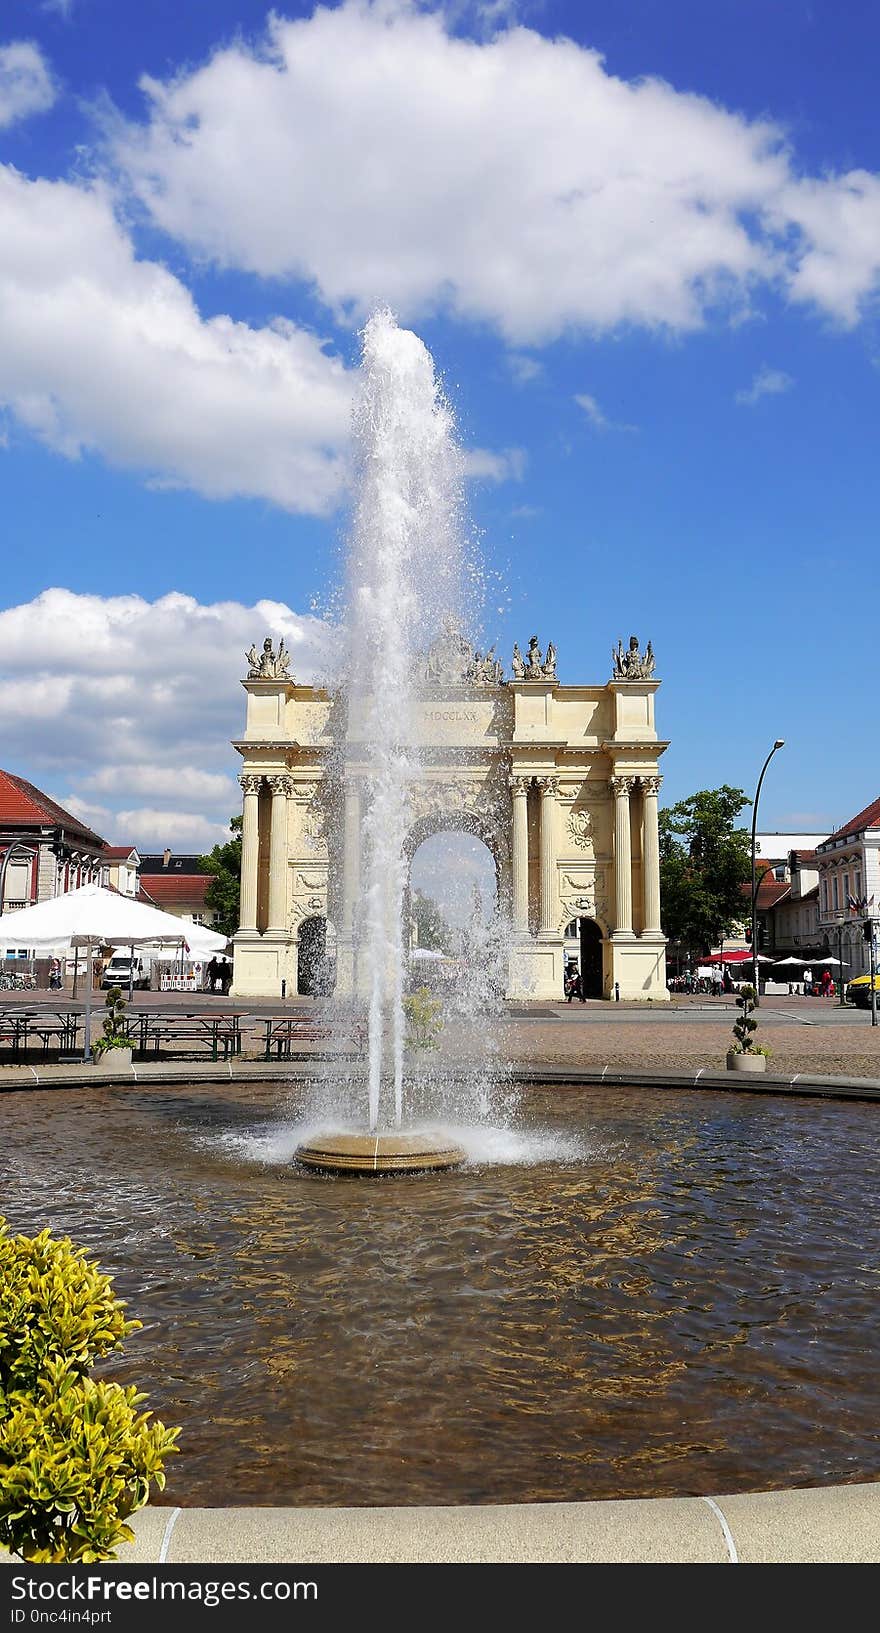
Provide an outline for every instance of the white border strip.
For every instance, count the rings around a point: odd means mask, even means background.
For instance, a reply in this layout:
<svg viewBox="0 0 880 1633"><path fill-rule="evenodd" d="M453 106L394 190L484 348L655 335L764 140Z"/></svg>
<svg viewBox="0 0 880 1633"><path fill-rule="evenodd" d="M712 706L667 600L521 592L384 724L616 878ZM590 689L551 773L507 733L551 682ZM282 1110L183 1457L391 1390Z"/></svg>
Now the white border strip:
<svg viewBox="0 0 880 1633"><path fill-rule="evenodd" d="M711 1497L705 1496L702 1499L712 1510L719 1522L727 1548L730 1563L739 1563L736 1546L726 1518L719 1506Z"/></svg>

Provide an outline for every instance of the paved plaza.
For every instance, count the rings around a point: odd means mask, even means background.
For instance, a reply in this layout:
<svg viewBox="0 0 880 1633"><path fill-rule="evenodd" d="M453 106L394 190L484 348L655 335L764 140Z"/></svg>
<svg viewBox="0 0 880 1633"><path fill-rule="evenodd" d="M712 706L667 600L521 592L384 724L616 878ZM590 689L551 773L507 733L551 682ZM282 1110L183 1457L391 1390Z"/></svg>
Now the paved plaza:
<svg viewBox="0 0 880 1633"><path fill-rule="evenodd" d="M736 1010L731 998L679 997L663 1008L602 1002L517 1004L503 1007L490 1025L500 1056L524 1067L631 1068L664 1072L723 1068ZM758 1039L773 1051L767 1068L772 1072L880 1078L880 1027L872 1030L869 1010L842 1007L832 1001L802 997L764 998L758 1011ZM304 1023L323 1021L326 1011L306 1000L234 1002L219 995L137 993L133 1008L158 1014L239 1012L242 1035L242 1058L256 1060L263 1054L267 1016L300 1017ZM481 1057L488 1037L485 1022L467 1025L453 1019L446 1025L438 1058L458 1062ZM296 1052L302 1056L351 1052L350 1027L326 1040L305 1040ZM28 993L29 1005L82 1010L82 1000ZM20 1006L25 994L0 994L0 1014ZM97 1035L103 1011L102 998L96 993L92 1025ZM162 1054L205 1053L170 1043Z"/></svg>

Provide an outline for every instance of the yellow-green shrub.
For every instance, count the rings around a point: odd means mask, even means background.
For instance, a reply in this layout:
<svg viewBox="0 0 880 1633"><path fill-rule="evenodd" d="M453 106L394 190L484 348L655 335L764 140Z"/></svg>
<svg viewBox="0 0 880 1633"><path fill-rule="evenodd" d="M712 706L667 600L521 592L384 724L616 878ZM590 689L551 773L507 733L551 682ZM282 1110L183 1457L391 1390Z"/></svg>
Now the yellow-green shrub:
<svg viewBox="0 0 880 1633"><path fill-rule="evenodd" d="M0 1219L0 1397L10 1389L31 1388L48 1360L64 1360L71 1370L84 1373L95 1360L120 1347L126 1336L142 1324L124 1319L125 1303L114 1295L110 1279L68 1239L53 1239L47 1229L34 1238L9 1235L5 1222Z"/></svg>
<svg viewBox="0 0 880 1633"><path fill-rule="evenodd" d="M412 1048L433 1049L439 1047L439 1038L443 1025L441 1000L432 996L428 987L422 986L405 997L403 1003L406 1020L406 1041Z"/></svg>
<svg viewBox="0 0 880 1633"><path fill-rule="evenodd" d="M0 1545L33 1562L96 1561L113 1557L118 1544L133 1537L126 1519L147 1502L151 1480L164 1487L163 1458L174 1452L178 1429L169 1430L138 1408L146 1397L133 1388L88 1378L87 1370L94 1360L116 1348L141 1323L124 1319L124 1303L113 1295L111 1281L67 1239L55 1241L46 1230L34 1239L9 1236L0 1219Z"/></svg>

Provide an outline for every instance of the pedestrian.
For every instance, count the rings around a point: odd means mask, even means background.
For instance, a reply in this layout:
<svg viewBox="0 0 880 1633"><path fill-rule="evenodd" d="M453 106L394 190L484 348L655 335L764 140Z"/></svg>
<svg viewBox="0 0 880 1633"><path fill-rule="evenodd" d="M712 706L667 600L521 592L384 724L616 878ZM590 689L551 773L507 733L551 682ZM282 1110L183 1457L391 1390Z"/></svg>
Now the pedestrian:
<svg viewBox="0 0 880 1633"><path fill-rule="evenodd" d="M581 988L580 976L577 965L574 961L570 961L566 970L564 985L566 997L566 1002L570 1004L575 996L581 998Z"/></svg>
<svg viewBox="0 0 880 1633"><path fill-rule="evenodd" d="M225 958L222 960L221 981L221 989L224 996L228 995L231 988L233 977L233 965L231 959Z"/></svg>

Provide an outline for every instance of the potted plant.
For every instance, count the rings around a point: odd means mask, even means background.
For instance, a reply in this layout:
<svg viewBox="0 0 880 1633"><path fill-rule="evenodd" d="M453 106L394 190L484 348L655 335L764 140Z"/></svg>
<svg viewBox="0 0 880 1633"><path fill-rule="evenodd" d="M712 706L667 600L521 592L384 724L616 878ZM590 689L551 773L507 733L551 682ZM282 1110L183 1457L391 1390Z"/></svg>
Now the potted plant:
<svg viewBox="0 0 880 1633"><path fill-rule="evenodd" d="M126 1004L119 987L111 987L107 993L105 1001L106 1014L104 1019L102 1036L96 1040L92 1048L92 1054L95 1061L100 1061L109 1051L113 1051L114 1057L110 1064L116 1069L129 1069L132 1064L132 1041L125 1028L124 1015Z"/></svg>
<svg viewBox="0 0 880 1633"><path fill-rule="evenodd" d="M766 1046L755 1043L753 1035L757 1027L753 1012L757 1004L757 996L754 986L744 984L736 998L736 1004L741 1012L733 1026L734 1042L728 1050L726 1060L727 1070L755 1073L765 1072L770 1051Z"/></svg>

